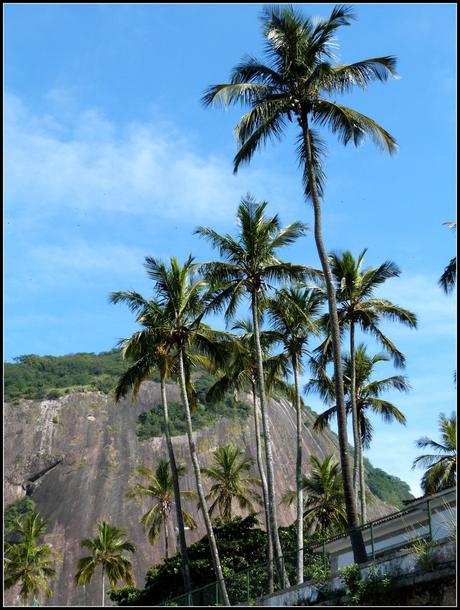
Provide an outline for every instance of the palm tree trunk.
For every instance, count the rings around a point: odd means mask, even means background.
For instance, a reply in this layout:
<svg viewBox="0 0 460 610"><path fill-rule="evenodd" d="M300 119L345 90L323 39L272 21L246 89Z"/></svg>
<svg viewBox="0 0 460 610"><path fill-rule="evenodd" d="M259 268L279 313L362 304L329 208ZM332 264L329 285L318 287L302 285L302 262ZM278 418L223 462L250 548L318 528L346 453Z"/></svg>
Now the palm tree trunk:
<svg viewBox="0 0 460 610"><path fill-rule="evenodd" d="M180 346L178 355L179 363L179 377L181 394L186 417L188 440L192 463L194 470L199 499L208 537L215 574L218 582L221 595L221 600L225 606L230 606L230 602L228 596L221 566L216 542L207 506L203 488L200 467L193 437L193 433L189 403L187 393L185 376L183 358L183 348Z"/></svg>
<svg viewBox="0 0 460 610"><path fill-rule="evenodd" d="M265 517L267 536L267 550L268 572L268 585L269 593L273 593L274 589L273 568L273 545L268 508L268 493L266 476L263 466L262 450L260 440L260 427L257 409L256 387L254 382L252 382L252 389L254 413L256 444L257 463L259 471L261 482L263 497Z"/></svg>
<svg viewBox="0 0 460 610"><path fill-rule="evenodd" d="M168 520L167 518L164 522L165 543L165 556L167 560L169 557L169 548L168 529Z"/></svg>
<svg viewBox="0 0 460 610"><path fill-rule="evenodd" d="M327 291L333 349L334 376L341 466L343 479L344 495L350 538L355 562L359 564L367 561L367 555L361 531L357 529L358 525L351 477L348 444L346 413L343 384L343 376L341 356L340 334L334 285L328 258L322 238L321 217L321 207L316 182L316 178L313 165L307 110L302 108L300 123L302 128L307 160L314 214L314 232L317 249L323 271Z"/></svg>
<svg viewBox="0 0 460 610"><path fill-rule="evenodd" d="M263 359L260 338L257 295L253 292L252 297L252 311L256 356L257 375L264 441L266 458L267 472L268 511L270 522L270 526L273 544L274 555L277 566L278 573L281 578L285 588L290 586L286 571L285 572L282 550L279 538L276 510L276 503L274 487L273 460L269 424L266 408L265 393L265 385L263 369Z"/></svg>
<svg viewBox="0 0 460 610"><path fill-rule="evenodd" d="M361 511L362 525L366 524L367 520L367 506L366 502L365 481L364 457L363 452L363 448L361 438L361 433L359 419L358 422L358 429L360 440L360 458L359 469L360 489Z"/></svg>
<svg viewBox="0 0 460 610"><path fill-rule="evenodd" d="M302 426L301 409L298 376L298 367L297 356L293 355L293 367L295 391L296 411L296 442L297 446L296 467L296 505L297 513L296 517L297 525L297 584L303 583L304 579L304 570L303 566L304 560L303 543L304 545L303 524L303 498L302 475Z"/></svg>
<svg viewBox="0 0 460 610"><path fill-rule="evenodd" d="M180 490L179 483L179 479L173 446L170 434L169 421L169 415L165 381L163 377L161 379L161 391L165 429L165 436L173 484L176 518L179 535L180 550L181 558L184 587L186 593L190 592L192 589L188 552L185 535L185 530L182 511Z"/></svg>
<svg viewBox="0 0 460 610"><path fill-rule="evenodd" d="M360 459L361 441L359 433L359 426L356 401L356 377L355 354L355 347L354 340L355 330L354 323L351 319L350 324L350 354L351 376L351 388L350 393L352 412L352 421L354 445L353 478L353 487L355 495L355 499L356 505L359 495L359 469ZM364 522L361 514L361 524L364 524Z"/></svg>
<svg viewBox="0 0 460 610"><path fill-rule="evenodd" d="M102 605L104 608L105 604L105 580L104 567L102 564Z"/></svg>

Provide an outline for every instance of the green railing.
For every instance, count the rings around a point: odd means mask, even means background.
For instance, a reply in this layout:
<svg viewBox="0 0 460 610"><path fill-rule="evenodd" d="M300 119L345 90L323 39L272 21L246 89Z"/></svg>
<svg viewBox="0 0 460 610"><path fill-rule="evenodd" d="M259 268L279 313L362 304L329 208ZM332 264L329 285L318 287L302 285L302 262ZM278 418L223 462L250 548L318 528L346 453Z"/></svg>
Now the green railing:
<svg viewBox="0 0 460 610"><path fill-rule="evenodd" d="M269 582L269 562L265 562L229 576L225 576L225 582L231 605L248 605L269 594L286 588L282 573L278 575L276 563L273 561L273 584ZM304 548L304 582L313 579L318 580L318 577L330 570L330 560L327 546L330 542L349 536L348 531L327 539L322 542ZM218 581L207 585L171 599L164 600L159 606L217 606L222 605ZM376 555L374 533L374 526L398 516L407 515L414 512L427 512L427 521L430 539L432 535L432 513L429 499L423 502L367 523L359 528L362 532L369 529L371 557L375 561ZM296 552L291 552L283 555L283 564L281 572L286 572L291 585L296 583L297 565Z"/></svg>

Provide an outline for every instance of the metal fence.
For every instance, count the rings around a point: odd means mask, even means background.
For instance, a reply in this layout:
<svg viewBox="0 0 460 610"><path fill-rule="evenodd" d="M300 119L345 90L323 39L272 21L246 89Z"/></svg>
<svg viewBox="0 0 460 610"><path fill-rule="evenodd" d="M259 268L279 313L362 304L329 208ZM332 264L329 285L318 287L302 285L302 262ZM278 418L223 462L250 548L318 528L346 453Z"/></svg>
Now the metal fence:
<svg viewBox="0 0 460 610"><path fill-rule="evenodd" d="M400 511L375 520L360 527L369 557L372 560L391 549L402 548L421 536L436 540L446 536L445 516L451 508L456 506L456 488L451 488L434 496L417 501ZM286 589L282 572L286 571L291 586L297 582L296 574L297 567L296 552L284 554L281 574L277 574L277 567L273 561L273 583L269 578L269 562L264 562L224 578L231 605L248 605L271 593ZM340 535L332 537L321 543L304 548L304 581L326 577L327 573L333 575L340 568L353 562L348 531ZM159 606L222 606L218 581L209 584L185 594L163 601Z"/></svg>

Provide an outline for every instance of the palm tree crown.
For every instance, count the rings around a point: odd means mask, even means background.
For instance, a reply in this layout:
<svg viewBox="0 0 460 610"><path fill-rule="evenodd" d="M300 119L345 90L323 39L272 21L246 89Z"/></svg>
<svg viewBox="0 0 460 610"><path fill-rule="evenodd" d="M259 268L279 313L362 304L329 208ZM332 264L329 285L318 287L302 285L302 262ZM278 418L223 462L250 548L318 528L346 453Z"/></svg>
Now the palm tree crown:
<svg viewBox="0 0 460 610"><path fill-rule="evenodd" d="M149 468L142 466L136 468L135 472L141 479L146 480L146 485L138 481L127 493L127 497L132 498L148 498L155 503L144 515L141 520L142 525L148 530L148 538L150 543L154 544L160 534L162 526L165 528L166 557L168 557L168 547L167 526L174 503L173 492L174 494L173 481L170 466L168 461L161 459L155 471ZM197 525L190 513L182 510L183 519L186 526L192 529L196 529ZM185 498L195 498L197 493L193 492L180 490L180 494ZM178 476L185 474L185 466L177 466Z"/></svg>
<svg viewBox="0 0 460 610"><path fill-rule="evenodd" d="M445 268L443 273L438 283L447 295L448 294L453 291L456 283L457 267L457 262L456 257L453 257ZM456 230L456 222L446 222L445 225L452 229Z"/></svg>
<svg viewBox="0 0 460 610"><path fill-rule="evenodd" d="M54 566L56 554L50 544L40 544L39 540L43 537L46 531L47 523L38 513L32 512L16 521L11 531L15 540L5 543L4 552L4 581L5 589L9 589L19 583L20 587L19 594L24 603L32 596L39 596L42 591L47 597L51 597L51 590L48 582L56 573Z"/></svg>
<svg viewBox="0 0 460 610"><path fill-rule="evenodd" d="M204 263L201 268L211 288L215 290L213 305L215 309L227 305L225 315L228 321L234 317L239 302L245 294L257 295L261 301L269 289L280 283L305 279L306 275L317 278L321 276L319 271L300 265L296 265L279 260L277 250L292 243L304 234L307 227L299 222L294 222L282 229L278 215L267 217L264 213L268 202L258 203L249 195L242 199L237 212L237 220L239 232L236 238L228 234L222 236L211 228L199 227L194 232L207 239L227 262Z"/></svg>
<svg viewBox="0 0 460 610"><path fill-rule="evenodd" d="M364 344L359 344L356 349L356 397L360 436L364 448L368 448L372 440L373 427L366 413L370 411L382 417L384 421L388 423L394 420L405 425L406 419L403 413L393 404L380 398L382 393L389 390L396 390L404 392L409 391L410 386L406 377L398 375L388 377L378 380L371 380L375 365L379 362L389 361L389 357L384 354L377 354L372 357L368 355ZM334 403L334 384L332 379L328 377L324 369L316 362L312 360L312 368L316 373L316 377L310 380L305 387L306 392L316 391L324 402L328 404ZM336 414L336 406L334 405L319 415L314 425L315 429L320 430L324 429ZM349 397L351 390L350 386L351 364L349 355L344 355L343 361L345 394ZM351 413L351 400L347 399L347 413Z"/></svg>
<svg viewBox="0 0 460 610"><path fill-rule="evenodd" d="M422 448L430 448L437 453L421 455L414 460L413 469L417 466L427 468L425 473L422 478L421 485L424 493L433 493L454 485L456 482L456 416L454 412L449 418L441 413L438 421L442 439L441 444L427 437L420 438L416 442L417 447Z"/></svg>
<svg viewBox="0 0 460 610"><path fill-rule="evenodd" d="M319 335L317 324L319 314L325 299L324 295L315 288L302 288L295 285L278 291L274 297L267 302L267 309L273 338L282 344L289 357L297 359L299 366L301 366L302 357L307 353L306 347L312 335Z"/></svg>
<svg viewBox="0 0 460 610"><path fill-rule="evenodd" d="M356 260L351 252L332 253L329 258L336 289L339 321L342 329L355 325L360 327L364 331L370 332L392 356L395 366L402 367L405 363L405 357L388 338L381 331L378 326L382 320L397 321L415 329L417 325L417 319L415 314L385 299L374 297L375 290L390 278L399 277L401 272L398 266L392 261L386 261L376 268L361 269L367 249L363 249ZM323 351L327 358L331 356L331 340L330 335L317 351ZM322 321L324 326L329 327L327 314Z"/></svg>
<svg viewBox="0 0 460 610"><path fill-rule="evenodd" d="M201 470L213 483L206 499L213 500L208 513L213 514L218 507L220 516L225 522L232 519L232 500L236 500L240 509L255 512L254 502L261 503L261 497L253 488L260 485L260 480L248 474L252 467L254 462L252 458L244 457L244 452L237 447L230 444L219 448L214 451L214 465Z"/></svg>
<svg viewBox="0 0 460 610"><path fill-rule="evenodd" d="M134 553L136 549L132 543L124 540L127 534L125 530L116 527L105 521L98 523L98 535L94 538L86 538L81 541L80 546L89 550L91 555L79 559L75 579L76 584L85 584L91 581L96 569L100 564L102 572L102 605L104 605L105 595L105 576L106 574L110 584L114 588L119 581L125 581L129 586L134 586L134 580L131 561L126 556L126 552Z"/></svg>
<svg viewBox="0 0 460 610"><path fill-rule="evenodd" d="M347 522L344 501L344 495L339 463L333 455L329 455L322 461L314 456L310 456L311 470L309 475L302 475L302 488L304 492L304 519L312 534L318 527L323 536L339 531L344 531L347 526ZM296 491L288 491L283 498L283 503L292 504L296 496Z"/></svg>
<svg viewBox="0 0 460 610"><path fill-rule="evenodd" d="M331 100L335 95L346 93L356 87L364 89L373 81L385 81L391 76L395 76L396 59L391 56L372 58L349 64L334 64L336 43L335 36L339 27L350 25L354 16L349 6L337 5L327 20L315 20L305 17L292 6L266 8L262 16L263 35L266 42L267 64L252 57L246 57L233 69L229 83L214 85L208 88L203 98L203 104L224 106L240 103L251 108L243 117L235 129L239 149L234 160L235 173L241 164L249 162L254 154L268 139L280 137L287 124L296 117L301 120L309 114L313 124L319 127L326 126L345 144L351 141L358 146L366 135L370 136L377 145L392 153L396 150L396 143L393 137L371 118L357 111ZM325 177L320 158L326 149L317 132L311 132L314 169L320 196L323 190ZM300 160L303 164L307 155L301 135L298 150ZM311 181L305 171L306 194L311 194Z"/></svg>

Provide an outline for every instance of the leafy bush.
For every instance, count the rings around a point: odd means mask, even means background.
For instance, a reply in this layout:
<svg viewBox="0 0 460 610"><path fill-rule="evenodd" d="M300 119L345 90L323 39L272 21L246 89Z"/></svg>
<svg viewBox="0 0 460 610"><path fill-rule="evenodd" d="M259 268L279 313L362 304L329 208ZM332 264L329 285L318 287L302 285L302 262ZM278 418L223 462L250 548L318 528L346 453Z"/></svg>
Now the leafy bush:
<svg viewBox="0 0 460 610"><path fill-rule="evenodd" d="M425 572L429 572L435 569L437 562L433 552L435 545L433 541L427 538L420 538L422 539L415 540L411 546L411 549L415 556L416 560L416 565L419 570Z"/></svg>
<svg viewBox="0 0 460 610"><path fill-rule="evenodd" d="M13 528L14 524L19 517L26 515L34 510L35 506L35 501L30 497L26 496L19 499L5 507L4 514L4 530L5 534L9 533Z"/></svg>
<svg viewBox="0 0 460 610"><path fill-rule="evenodd" d="M339 574L346 587L346 594L348 597L347 605L356 606L367 604L371 605L375 602L380 603L384 600L387 593L391 588L393 580L386 572L381 575L373 564L370 568L367 578L363 580L359 566L356 563L339 570Z"/></svg>

